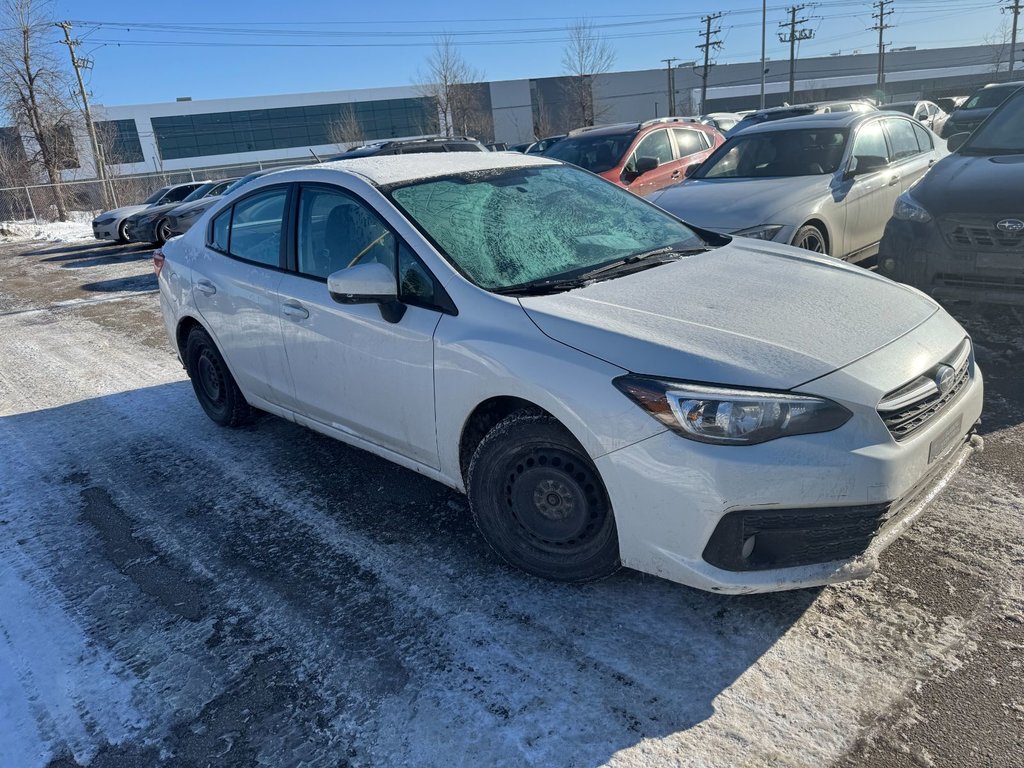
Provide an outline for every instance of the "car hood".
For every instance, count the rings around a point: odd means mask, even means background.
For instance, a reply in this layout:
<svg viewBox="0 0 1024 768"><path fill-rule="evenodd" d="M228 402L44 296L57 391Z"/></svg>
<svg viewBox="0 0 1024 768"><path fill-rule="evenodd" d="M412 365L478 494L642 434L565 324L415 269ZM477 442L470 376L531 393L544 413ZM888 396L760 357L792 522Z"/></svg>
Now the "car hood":
<svg viewBox="0 0 1024 768"><path fill-rule="evenodd" d="M920 182L909 193L935 217L957 213L992 214L1006 214L1024 218L1024 155L988 156L964 155L955 152L936 164Z"/></svg>
<svg viewBox="0 0 1024 768"><path fill-rule="evenodd" d="M725 385L787 390L837 370L906 334L936 312L939 307L921 293L856 267L789 247L747 242L738 238L728 245L671 263L560 294L520 298L521 305L544 335L634 373Z"/></svg>
<svg viewBox="0 0 1024 768"><path fill-rule="evenodd" d="M186 203L177 205L172 212L174 216L180 216L187 212L198 210L201 212L207 209L218 200L220 196L210 196Z"/></svg>
<svg viewBox="0 0 1024 768"><path fill-rule="evenodd" d="M689 180L647 197L650 202L697 226L716 231L733 232L762 224L793 224L803 220L803 208L828 195L832 175L762 179L741 179Z"/></svg>
<svg viewBox="0 0 1024 768"><path fill-rule="evenodd" d="M103 212L94 218L100 220L110 217L121 219L146 209L149 206L143 205L131 205Z"/></svg>
<svg viewBox="0 0 1024 768"><path fill-rule="evenodd" d="M144 207L133 216L136 220L140 220L145 217L156 216L164 212L169 211L180 205L180 201L175 203L156 204Z"/></svg>

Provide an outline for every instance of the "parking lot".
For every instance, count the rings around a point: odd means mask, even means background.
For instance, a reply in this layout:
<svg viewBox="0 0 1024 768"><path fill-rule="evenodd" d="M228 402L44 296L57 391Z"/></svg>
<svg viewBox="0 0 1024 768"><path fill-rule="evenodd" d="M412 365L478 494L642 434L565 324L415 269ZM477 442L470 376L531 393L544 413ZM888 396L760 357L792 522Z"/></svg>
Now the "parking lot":
<svg viewBox="0 0 1024 768"><path fill-rule="evenodd" d="M950 308L972 334L986 382L985 449L947 488L917 525L884 555L881 570L865 582L772 595L732 597L704 593L629 571L583 587L537 581L501 564L478 536L462 497L423 477L271 416L237 432L219 429L205 417L164 335L148 248L85 243L0 245L0 682L0 765L23 766L376 766L413 765L662 766L1019 766L1024 749L1024 312L959 304Z"/></svg>

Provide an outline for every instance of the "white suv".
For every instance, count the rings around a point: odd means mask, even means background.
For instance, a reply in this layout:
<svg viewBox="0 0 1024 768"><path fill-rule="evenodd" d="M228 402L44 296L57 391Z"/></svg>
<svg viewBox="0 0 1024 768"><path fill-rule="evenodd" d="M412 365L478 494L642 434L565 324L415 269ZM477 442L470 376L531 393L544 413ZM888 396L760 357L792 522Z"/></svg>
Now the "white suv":
<svg viewBox="0 0 1024 768"><path fill-rule="evenodd" d="M877 553L907 526L978 445L973 429L982 409L982 381L967 334L940 306L915 290L828 258L773 244L702 232L594 175L548 159L511 154L467 153L365 158L269 174L231 195L154 257L166 326L206 413L222 426L242 425L259 409L295 421L465 491L481 533L505 560L533 574L572 582L606 576L621 564L698 587L726 592L764 591L821 584L865 575L875 566Z"/></svg>

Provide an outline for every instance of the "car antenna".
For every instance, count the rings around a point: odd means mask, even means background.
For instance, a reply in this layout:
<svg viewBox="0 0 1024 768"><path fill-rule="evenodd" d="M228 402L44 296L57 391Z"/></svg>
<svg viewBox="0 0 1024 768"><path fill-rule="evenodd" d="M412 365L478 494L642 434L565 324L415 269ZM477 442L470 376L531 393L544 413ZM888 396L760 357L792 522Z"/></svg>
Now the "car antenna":
<svg viewBox="0 0 1024 768"><path fill-rule="evenodd" d="M318 164L322 164L322 161L317 155L312 148L308 148L311 154L317 162Z"/></svg>

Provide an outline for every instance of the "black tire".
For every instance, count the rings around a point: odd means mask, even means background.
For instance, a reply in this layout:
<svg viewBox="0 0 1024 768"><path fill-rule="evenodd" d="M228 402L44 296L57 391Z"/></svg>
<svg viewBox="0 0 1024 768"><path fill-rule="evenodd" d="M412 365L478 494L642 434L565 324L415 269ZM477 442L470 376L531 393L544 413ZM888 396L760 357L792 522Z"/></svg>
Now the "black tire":
<svg viewBox="0 0 1024 768"><path fill-rule="evenodd" d="M117 243L124 244L130 242L127 233L127 220L123 220L118 224L117 235Z"/></svg>
<svg viewBox="0 0 1024 768"><path fill-rule="evenodd" d="M169 236L169 225L167 219L161 219L156 225L154 231L154 242L157 246L161 246L165 243Z"/></svg>
<svg viewBox="0 0 1024 768"><path fill-rule="evenodd" d="M255 411L246 401L227 367L226 363L208 334L202 328L196 327L189 334L186 345L186 368L198 401L211 420L223 427L238 427L249 423L254 419Z"/></svg>
<svg viewBox="0 0 1024 768"><path fill-rule="evenodd" d="M471 459L467 481L469 503L477 527L491 548L509 564L539 577L566 582L582 582L606 577L621 567L613 511L604 484L594 464L571 434L548 414L520 410L498 423L482 440Z"/></svg>
<svg viewBox="0 0 1024 768"><path fill-rule="evenodd" d="M807 250L817 253L828 254L825 236L820 229L813 225L805 225L798 229L792 240L792 245Z"/></svg>

